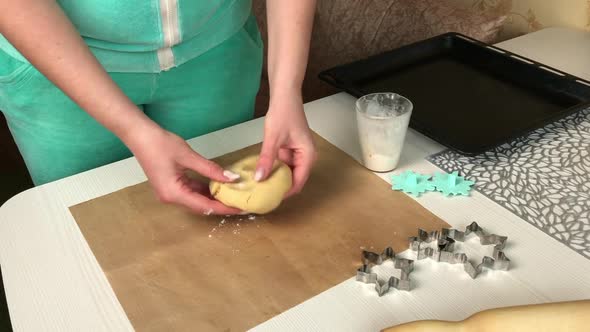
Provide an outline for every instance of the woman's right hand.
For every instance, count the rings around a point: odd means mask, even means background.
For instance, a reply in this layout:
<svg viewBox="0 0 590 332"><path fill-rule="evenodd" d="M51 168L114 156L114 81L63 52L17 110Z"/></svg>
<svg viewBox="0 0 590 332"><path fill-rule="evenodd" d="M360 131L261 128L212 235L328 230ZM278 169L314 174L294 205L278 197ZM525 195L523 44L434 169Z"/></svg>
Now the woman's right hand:
<svg viewBox="0 0 590 332"><path fill-rule="evenodd" d="M219 182L230 182L239 178L239 176L228 171L224 171L222 167L196 153L182 138L155 125L148 129L144 129L125 141L134 154L144 171L159 200L164 203L175 204L185 207L196 213L209 215L210 214L224 215L237 214L242 211L224 205L210 196L208 184L188 177L186 173L189 169L205 177Z"/></svg>

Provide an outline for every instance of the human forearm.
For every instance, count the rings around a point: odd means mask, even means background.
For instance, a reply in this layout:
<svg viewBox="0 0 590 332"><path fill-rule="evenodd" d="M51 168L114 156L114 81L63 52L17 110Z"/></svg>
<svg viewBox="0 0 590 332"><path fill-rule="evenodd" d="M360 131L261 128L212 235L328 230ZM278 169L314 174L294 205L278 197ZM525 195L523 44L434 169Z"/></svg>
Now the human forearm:
<svg viewBox="0 0 590 332"><path fill-rule="evenodd" d="M43 0L2 0L2 9L0 13L0 32L42 73L83 109L128 144L135 140L132 136L136 133L146 133L145 128L157 128L124 94L112 80L88 48L73 25L55 1Z"/></svg>
<svg viewBox="0 0 590 332"><path fill-rule="evenodd" d="M281 0L267 0L267 16L269 40L268 44L268 73L270 89L270 104L265 123L263 143L256 171L256 180L264 180L269 175L276 157L280 159L293 168L293 185L287 195L288 197L301 191L308 178L313 164L316 158L316 154L312 136L303 109L301 90L306 69L316 0L308 0L287 1Z"/></svg>
<svg viewBox="0 0 590 332"><path fill-rule="evenodd" d="M316 0L285 1L281 0L267 0L267 16L269 36L268 47L268 71L271 97L288 93L300 93L305 73L308 57L310 40L315 9Z"/></svg>

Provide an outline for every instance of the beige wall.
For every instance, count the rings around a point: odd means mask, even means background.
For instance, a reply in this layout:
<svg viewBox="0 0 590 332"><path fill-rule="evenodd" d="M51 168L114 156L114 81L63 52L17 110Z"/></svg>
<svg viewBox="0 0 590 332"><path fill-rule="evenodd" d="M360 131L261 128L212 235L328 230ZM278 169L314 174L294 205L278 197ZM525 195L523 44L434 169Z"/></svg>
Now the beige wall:
<svg viewBox="0 0 590 332"><path fill-rule="evenodd" d="M500 13L509 13L509 18L503 29L501 35L501 39L508 39L522 34L532 32L547 27L558 26L579 28L580 29L590 29L590 0L448 0L470 7L475 10L480 11L494 11Z"/></svg>

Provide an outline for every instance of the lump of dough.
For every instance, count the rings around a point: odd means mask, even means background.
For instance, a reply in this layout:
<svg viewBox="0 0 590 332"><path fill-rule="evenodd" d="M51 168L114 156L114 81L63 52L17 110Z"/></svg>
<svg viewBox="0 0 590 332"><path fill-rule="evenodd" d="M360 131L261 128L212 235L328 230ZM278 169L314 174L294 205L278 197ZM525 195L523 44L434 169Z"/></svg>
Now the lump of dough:
<svg viewBox="0 0 590 332"><path fill-rule="evenodd" d="M235 182L229 183L222 183L215 181L211 181L210 186L210 192L215 198L227 206L234 207L246 212L260 214L268 213L277 208L292 185L292 174L291 170L287 165L276 159L269 177L264 181L260 182L254 181L254 176L258 159L258 156L251 156L236 162L227 169L240 175L240 179Z"/></svg>

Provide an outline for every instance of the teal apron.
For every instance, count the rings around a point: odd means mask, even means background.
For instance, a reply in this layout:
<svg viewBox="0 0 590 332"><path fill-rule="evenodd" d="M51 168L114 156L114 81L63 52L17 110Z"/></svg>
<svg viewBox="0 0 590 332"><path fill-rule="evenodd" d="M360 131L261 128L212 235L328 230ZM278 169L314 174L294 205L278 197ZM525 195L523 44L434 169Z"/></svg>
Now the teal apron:
<svg viewBox="0 0 590 332"><path fill-rule="evenodd" d="M262 44L255 19L250 12L250 1L232 0L201 1L189 0L128 1L108 0L59 0L61 5L95 55L124 93L153 120L166 129L188 139L251 119L253 115L254 101L259 85L262 66ZM42 184L131 156L129 151L120 140L90 117L33 67L4 39L0 37L0 107L7 119L10 129L35 184Z"/></svg>

